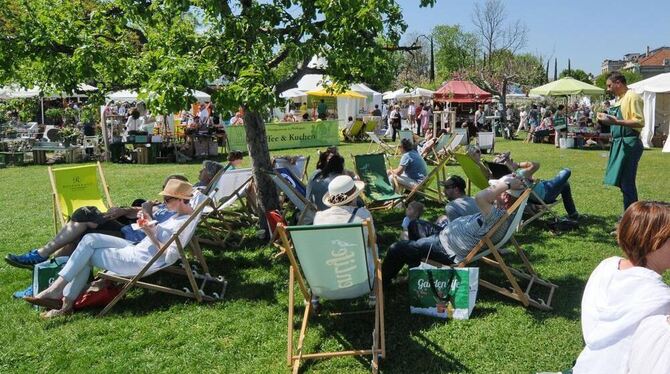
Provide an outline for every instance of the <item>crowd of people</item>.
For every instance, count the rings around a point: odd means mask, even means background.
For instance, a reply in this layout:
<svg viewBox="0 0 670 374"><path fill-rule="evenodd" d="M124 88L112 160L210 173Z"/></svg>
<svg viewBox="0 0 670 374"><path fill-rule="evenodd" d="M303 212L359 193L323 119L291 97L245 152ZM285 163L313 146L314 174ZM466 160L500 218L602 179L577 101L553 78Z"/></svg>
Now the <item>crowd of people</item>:
<svg viewBox="0 0 670 374"><path fill-rule="evenodd" d="M629 142L636 147L635 134L642 123L641 106L638 98L626 88L625 77L613 74L608 77L608 88L619 98L606 115L592 116L589 107L572 107L576 114L568 116L562 104L553 115L551 108L521 108L519 128L527 124L532 135L547 129L542 123L550 117L557 134L567 124L599 122L599 126L610 126L614 140L605 180L621 188L624 198L624 211L614 233L625 258L616 256L603 260L593 272L586 285L582 301L582 323L585 345L573 368L574 373L602 372L643 372L668 365L667 347L646 352L650 336L657 342L670 342L670 287L663 282L662 276L670 267L670 203L637 201L635 175L639 154L623 146ZM29 268L54 256L69 256L68 262L51 285L36 295L31 294L31 287L16 294L32 304L47 307L46 318L71 313L74 301L86 288L91 268L96 267L127 276L136 274L179 227L205 196L202 191L224 167L219 162L205 161L194 185L181 175L168 175L161 190L162 201L137 199L130 207L112 208L103 213L92 207L79 208L53 239L41 247L17 255L11 254L4 259L12 266ZM407 205L398 240L386 248L381 270L383 287L391 290L404 266L415 267L427 259L450 265L462 263L470 251L488 233L494 243L504 236L513 221L506 213L524 190L531 189L533 198L526 208L532 210L534 204L551 204L560 196L569 220L580 221L585 217L578 212L570 184L571 170L563 167L552 179L538 180L533 177L541 166L537 161L515 162L509 152L500 154L492 161L508 171L499 177L481 157L481 150L474 144L466 148L467 154L489 180L490 186L469 197L464 179L454 174L441 183L442 191L447 201L442 215L432 222L422 219L424 204L415 200ZM361 196L366 185L356 174L345 167L345 160L336 147L329 147L319 155L315 171L309 175L305 195L317 208L317 212L304 223L316 225L374 221ZM386 171L398 193L413 190L428 175L426 163L413 140L403 139L399 145L402 152L398 167ZM431 111L425 106L420 110L408 110L407 117L420 123L417 127L430 136L422 121ZM158 268L177 261L176 248L170 247L154 266ZM229 154L229 168L239 167L242 159L241 151ZM212 119L207 106L201 106L200 121ZM475 113L475 124L486 126L482 113ZM400 107L394 106L388 117L394 122ZM258 198L252 190L246 196L252 202ZM135 220L144 222L138 229L130 224ZM504 221L491 231L504 216Z"/></svg>

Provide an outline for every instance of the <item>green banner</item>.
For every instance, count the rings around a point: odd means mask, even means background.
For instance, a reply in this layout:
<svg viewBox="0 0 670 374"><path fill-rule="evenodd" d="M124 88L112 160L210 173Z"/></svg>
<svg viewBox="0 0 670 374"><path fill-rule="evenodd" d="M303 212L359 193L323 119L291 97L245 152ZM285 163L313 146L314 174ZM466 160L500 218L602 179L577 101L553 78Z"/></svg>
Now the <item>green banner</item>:
<svg viewBox="0 0 670 374"><path fill-rule="evenodd" d="M266 133L269 150L323 146L339 145L338 121L320 121L318 122L278 123L266 124ZM230 150L247 150L246 136L244 126L232 126L226 128L227 137Z"/></svg>

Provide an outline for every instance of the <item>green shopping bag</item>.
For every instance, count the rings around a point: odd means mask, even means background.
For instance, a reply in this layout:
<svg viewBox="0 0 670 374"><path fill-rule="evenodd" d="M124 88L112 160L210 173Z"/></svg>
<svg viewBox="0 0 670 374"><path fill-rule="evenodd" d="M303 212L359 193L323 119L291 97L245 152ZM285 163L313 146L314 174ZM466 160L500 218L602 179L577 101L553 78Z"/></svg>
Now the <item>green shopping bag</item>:
<svg viewBox="0 0 670 374"><path fill-rule="evenodd" d="M420 266L409 269L410 313L415 314L422 314L441 318L468 319L475 305L478 288L478 275L479 269L475 267L467 268L436 267L423 262Z"/></svg>
<svg viewBox="0 0 670 374"><path fill-rule="evenodd" d="M60 256L44 262L34 265L33 270L33 295L35 295L47 288L57 279L59 271L61 270L70 257L66 256Z"/></svg>

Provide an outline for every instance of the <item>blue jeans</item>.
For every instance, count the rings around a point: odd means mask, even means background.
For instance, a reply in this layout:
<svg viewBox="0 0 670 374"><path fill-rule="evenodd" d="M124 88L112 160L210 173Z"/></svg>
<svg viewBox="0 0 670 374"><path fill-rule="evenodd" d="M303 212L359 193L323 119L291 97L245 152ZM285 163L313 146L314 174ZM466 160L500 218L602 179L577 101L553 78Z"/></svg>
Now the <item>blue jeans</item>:
<svg viewBox="0 0 670 374"><path fill-rule="evenodd" d="M564 207L568 215L575 215L577 212L571 192L571 188L568 180L571 175L571 170L567 168L563 168L553 179L541 182L544 188L544 196L539 196L548 204L555 202L558 196L561 195Z"/></svg>
<svg viewBox="0 0 670 374"><path fill-rule="evenodd" d="M450 264L454 263L454 259L446 253L439 239L439 234L437 234L414 241L405 240L396 242L390 246L382 264L382 278L384 287L390 285L392 280L400 271L407 264L410 268L418 266L429 255L429 259L445 264Z"/></svg>
<svg viewBox="0 0 670 374"><path fill-rule="evenodd" d="M623 194L624 212L631 205L638 200L638 196L636 186L636 175L639 161L643 152L643 146L639 140L636 145L629 150L625 150L628 156L628 163L623 164L621 169L620 182L619 186Z"/></svg>

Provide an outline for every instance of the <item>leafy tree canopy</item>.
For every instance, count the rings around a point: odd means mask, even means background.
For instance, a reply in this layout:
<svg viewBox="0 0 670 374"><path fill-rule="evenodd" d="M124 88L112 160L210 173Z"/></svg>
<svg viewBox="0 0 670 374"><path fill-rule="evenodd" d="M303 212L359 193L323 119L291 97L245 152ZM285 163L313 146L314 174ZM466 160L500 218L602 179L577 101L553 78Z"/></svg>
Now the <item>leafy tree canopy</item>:
<svg viewBox="0 0 670 374"><path fill-rule="evenodd" d="M37 85L70 91L83 82L96 85L104 92L120 88L142 88L147 94L147 105L159 110L172 111L184 107L191 99L184 94L188 88L203 89L208 82L223 77L224 88L216 93L218 101L231 105L243 103L253 110L260 110L276 103L277 93L294 86L302 75L309 73L326 73L336 87L346 87L349 82L364 81L376 86L388 82L392 67L387 53L396 49L399 38L406 28L401 9L395 0L358 0L342 1L312 0L274 0L270 1L238 0L223 1L213 0L6 0L0 11L0 83L15 82L27 86ZM315 54L328 61L327 66L309 67L308 63ZM419 6L431 6L435 0L419 0Z"/></svg>

